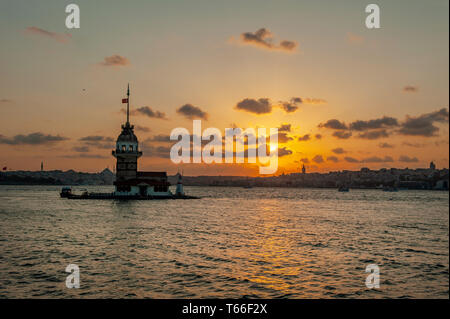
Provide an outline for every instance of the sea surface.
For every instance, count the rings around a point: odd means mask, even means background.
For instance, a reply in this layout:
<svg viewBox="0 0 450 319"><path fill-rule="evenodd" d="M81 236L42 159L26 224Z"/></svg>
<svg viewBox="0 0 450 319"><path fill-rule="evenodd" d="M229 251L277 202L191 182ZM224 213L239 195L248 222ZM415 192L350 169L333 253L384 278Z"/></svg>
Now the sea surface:
<svg viewBox="0 0 450 319"><path fill-rule="evenodd" d="M0 186L0 298L316 298L449 298L449 193L437 191L414 191L384 192L380 190L354 190L344 193L331 189L259 188L246 189L235 187L184 187L187 194L203 197L197 200L124 201L106 200L69 200L59 198L59 186ZM67 289L65 282L68 275L65 271L68 264L77 264L80 270L80 289ZM368 264L375 264L379 267L380 289L368 289L365 284ZM85 187L91 191L112 191L112 187Z"/></svg>

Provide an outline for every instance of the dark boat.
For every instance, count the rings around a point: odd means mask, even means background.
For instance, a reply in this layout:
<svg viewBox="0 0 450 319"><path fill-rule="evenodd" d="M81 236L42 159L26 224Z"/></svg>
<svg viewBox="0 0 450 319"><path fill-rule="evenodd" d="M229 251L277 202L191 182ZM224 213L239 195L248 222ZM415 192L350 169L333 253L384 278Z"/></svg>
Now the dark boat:
<svg viewBox="0 0 450 319"><path fill-rule="evenodd" d="M72 188L70 187L63 187L60 193L60 197L63 198L67 198L71 196L72 194Z"/></svg>
<svg viewBox="0 0 450 319"><path fill-rule="evenodd" d="M338 191L341 192L349 192L349 187L342 186L338 188Z"/></svg>

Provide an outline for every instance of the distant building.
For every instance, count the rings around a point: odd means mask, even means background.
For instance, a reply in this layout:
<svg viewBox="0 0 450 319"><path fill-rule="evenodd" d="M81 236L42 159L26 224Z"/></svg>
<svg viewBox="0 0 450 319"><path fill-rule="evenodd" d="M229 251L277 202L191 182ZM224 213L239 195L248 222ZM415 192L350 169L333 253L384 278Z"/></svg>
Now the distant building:
<svg viewBox="0 0 450 319"><path fill-rule="evenodd" d="M42 160L41 163L41 172L44 171L43 162Z"/></svg>
<svg viewBox="0 0 450 319"><path fill-rule="evenodd" d="M306 169L304 163L302 166L302 174L305 174L306 173Z"/></svg>
<svg viewBox="0 0 450 319"><path fill-rule="evenodd" d="M428 167L432 170L435 170L436 168L436 166L433 161L431 163L430 161L430 166Z"/></svg>

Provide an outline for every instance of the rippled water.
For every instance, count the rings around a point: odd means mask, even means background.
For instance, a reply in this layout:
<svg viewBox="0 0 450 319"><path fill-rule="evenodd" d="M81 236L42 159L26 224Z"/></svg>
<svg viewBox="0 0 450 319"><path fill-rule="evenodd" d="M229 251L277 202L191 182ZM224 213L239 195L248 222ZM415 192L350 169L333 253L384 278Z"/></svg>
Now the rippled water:
<svg viewBox="0 0 450 319"><path fill-rule="evenodd" d="M403 191L392 193L373 190L352 190L347 194L330 189L207 188L186 187L187 193L204 197L198 200L130 201L75 200L59 199L59 187L37 186L0 186L0 296L4 298L42 297L129 298L242 298L449 298L449 192ZM366 266L373 263L380 267L380 290L370 290L365 287ZM76 264L80 267L81 289L68 289L65 285L67 264ZM111 187L89 187L93 191L110 191Z"/></svg>

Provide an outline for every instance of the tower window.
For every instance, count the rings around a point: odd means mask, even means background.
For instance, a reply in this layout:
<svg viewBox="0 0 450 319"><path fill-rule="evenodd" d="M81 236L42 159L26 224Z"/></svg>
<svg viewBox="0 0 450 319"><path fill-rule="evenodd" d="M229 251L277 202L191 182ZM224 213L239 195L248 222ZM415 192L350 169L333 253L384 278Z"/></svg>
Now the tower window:
<svg viewBox="0 0 450 319"><path fill-rule="evenodd" d="M129 147L129 151L132 152L133 152L133 145L130 145Z"/></svg>
<svg viewBox="0 0 450 319"><path fill-rule="evenodd" d="M126 145L122 145L122 152L126 152Z"/></svg>

